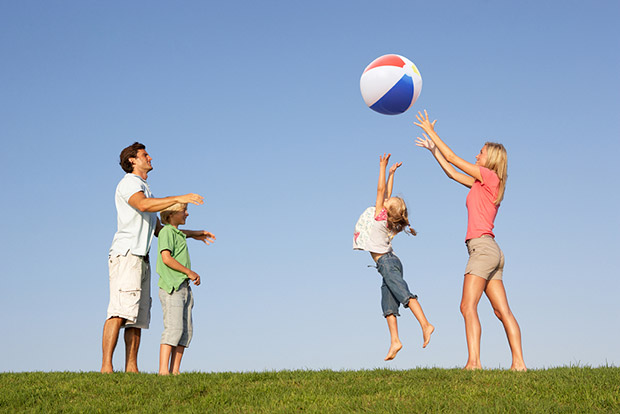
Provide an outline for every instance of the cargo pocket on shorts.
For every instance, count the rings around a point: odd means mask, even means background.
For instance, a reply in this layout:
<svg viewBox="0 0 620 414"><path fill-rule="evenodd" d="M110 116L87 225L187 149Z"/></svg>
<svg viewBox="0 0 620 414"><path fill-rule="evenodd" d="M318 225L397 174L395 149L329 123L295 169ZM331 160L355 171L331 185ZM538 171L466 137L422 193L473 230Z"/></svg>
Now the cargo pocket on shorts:
<svg viewBox="0 0 620 414"><path fill-rule="evenodd" d="M140 268L142 264L141 261L143 259L133 256L134 261L128 264L125 275L120 282L119 290L120 300L120 305L123 313L130 317L135 321L139 313L139 308L141 293L141 273Z"/></svg>

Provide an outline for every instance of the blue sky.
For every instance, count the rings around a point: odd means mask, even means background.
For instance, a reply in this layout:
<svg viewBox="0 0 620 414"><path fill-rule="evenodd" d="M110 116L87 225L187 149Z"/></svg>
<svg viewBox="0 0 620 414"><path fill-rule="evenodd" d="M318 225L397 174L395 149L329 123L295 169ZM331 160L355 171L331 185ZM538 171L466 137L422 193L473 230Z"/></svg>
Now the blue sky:
<svg viewBox="0 0 620 414"><path fill-rule="evenodd" d="M442 367L463 367L467 356L459 304L465 263L466 189L446 179L428 152L413 145L419 129L413 125L415 111L426 108L438 120L437 131L459 155L472 161L486 140L502 141L509 153L509 181L496 223L496 236L507 257L504 279L510 304L522 328L525 361L531 369L567 365L620 365L619 292L620 205L615 163L620 147L620 29L617 24L620 8L617 1L431 2L294 2L32 1L0 2L0 75L3 86L0 96L4 233L1 243L4 329L0 371L97 371L101 362L101 335L108 299L107 253L115 230L114 190L123 173L118 164L119 150L137 140L145 143L155 165L148 181L156 197L193 192L206 196L204 206L190 206L187 228L212 230L218 241L209 247L190 240L191 261L204 283L195 289L194 339L184 358L182 371L236 371ZM351 250L353 226L360 213L374 202L379 156L386 151L403 164L396 175L395 192L406 199L418 237L397 236L393 245L404 265L405 277L437 331L424 351L419 328L410 313L399 319L403 349L394 362L383 362L390 341L379 303L380 278L368 254ZM373 59L388 52L404 55L417 65L425 82L420 97L410 112L397 116L378 115L366 107L358 90L361 72ZM487 368L509 368L510 354L504 332L484 297L479 308L483 328L482 363ZM155 373L163 324L159 300L154 293L151 329L143 332L139 368ZM114 358L117 370L124 365L124 346L120 341Z"/></svg>

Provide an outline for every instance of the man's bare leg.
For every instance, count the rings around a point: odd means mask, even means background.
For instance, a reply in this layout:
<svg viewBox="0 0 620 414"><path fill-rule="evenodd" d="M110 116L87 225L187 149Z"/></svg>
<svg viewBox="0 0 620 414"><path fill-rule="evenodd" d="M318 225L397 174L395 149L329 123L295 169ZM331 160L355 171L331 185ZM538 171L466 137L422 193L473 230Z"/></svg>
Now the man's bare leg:
<svg viewBox="0 0 620 414"><path fill-rule="evenodd" d="M402 344L399 338L398 333L397 317L392 314L385 317L387 322L389 331L390 332L391 342L389 350L387 355L384 360L387 361L394 359L396 355L402 348Z"/></svg>
<svg viewBox="0 0 620 414"><path fill-rule="evenodd" d="M125 372L129 372L138 373L137 359L138 351L140 343L141 335L141 328L125 328L125 332L124 336L126 351L126 355Z"/></svg>
<svg viewBox="0 0 620 414"><path fill-rule="evenodd" d="M171 356L170 365L170 372L175 375L177 375L180 373L180 369L181 359L182 359L185 348L184 346L175 346L177 347L173 347Z"/></svg>
<svg viewBox="0 0 620 414"><path fill-rule="evenodd" d="M170 345L166 344L160 344L159 372L159 375L168 375L172 372L170 367L169 369L169 363L171 367L172 365L170 359L173 348L175 348Z"/></svg>
<svg viewBox="0 0 620 414"><path fill-rule="evenodd" d="M118 340L119 332L126 320L119 317L113 317L106 320L104 324L102 339L102 347L103 355L102 360L101 373L113 373L113 354Z"/></svg>

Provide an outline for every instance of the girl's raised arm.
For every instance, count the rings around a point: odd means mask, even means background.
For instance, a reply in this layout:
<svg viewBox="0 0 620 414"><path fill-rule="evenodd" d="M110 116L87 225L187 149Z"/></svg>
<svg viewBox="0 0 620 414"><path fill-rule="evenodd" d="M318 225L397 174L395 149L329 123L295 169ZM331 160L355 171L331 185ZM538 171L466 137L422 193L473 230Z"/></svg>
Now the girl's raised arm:
<svg viewBox="0 0 620 414"><path fill-rule="evenodd" d="M402 162L400 162L392 165L390 168L387 181L387 189L385 199L389 199L391 197L392 193L394 178L395 173L397 169L401 166L402 166Z"/></svg>
<svg viewBox="0 0 620 414"><path fill-rule="evenodd" d="M379 178L377 188L377 194L375 208L375 217L380 213L383 208L384 202L386 198L387 193L386 182L386 170L391 154L383 154L380 158L380 167Z"/></svg>
<svg viewBox="0 0 620 414"><path fill-rule="evenodd" d="M416 116L418 122L414 122L414 124L422 128L428 135L447 162L458 168L468 175L479 181L483 181L481 175L479 166L471 163L459 157L447 146L434 130L434 126L437 120L430 122L426 109L423 116L420 111Z"/></svg>

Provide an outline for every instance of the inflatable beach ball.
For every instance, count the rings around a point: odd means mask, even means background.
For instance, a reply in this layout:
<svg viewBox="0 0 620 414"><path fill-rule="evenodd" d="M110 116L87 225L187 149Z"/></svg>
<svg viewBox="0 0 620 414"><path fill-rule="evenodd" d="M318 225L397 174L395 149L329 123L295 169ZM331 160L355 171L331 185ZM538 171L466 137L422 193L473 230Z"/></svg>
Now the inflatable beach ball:
<svg viewBox="0 0 620 414"><path fill-rule="evenodd" d="M393 54L389 54L377 58L366 67L360 79L360 87L362 96L367 106L377 112L388 115L401 114L410 108L420 95L422 84L422 78L415 64L403 56Z"/></svg>

